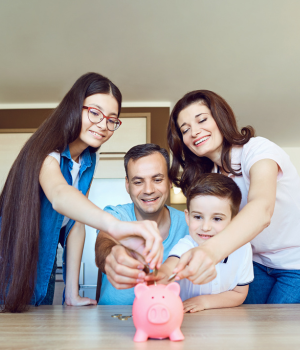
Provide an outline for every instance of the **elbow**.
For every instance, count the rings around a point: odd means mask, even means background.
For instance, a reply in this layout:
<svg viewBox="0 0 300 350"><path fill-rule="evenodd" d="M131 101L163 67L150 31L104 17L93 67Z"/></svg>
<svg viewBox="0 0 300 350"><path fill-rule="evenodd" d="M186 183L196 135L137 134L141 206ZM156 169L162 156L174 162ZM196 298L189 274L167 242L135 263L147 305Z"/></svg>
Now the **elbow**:
<svg viewBox="0 0 300 350"><path fill-rule="evenodd" d="M262 212L261 210L262 216L262 230L266 228L270 225L274 210L274 204L266 203L264 206Z"/></svg>
<svg viewBox="0 0 300 350"><path fill-rule="evenodd" d="M60 213L62 206L61 204L64 202L63 197L62 199L63 194L63 190L60 185L59 187L54 189L52 192L51 200L52 206L54 210Z"/></svg>

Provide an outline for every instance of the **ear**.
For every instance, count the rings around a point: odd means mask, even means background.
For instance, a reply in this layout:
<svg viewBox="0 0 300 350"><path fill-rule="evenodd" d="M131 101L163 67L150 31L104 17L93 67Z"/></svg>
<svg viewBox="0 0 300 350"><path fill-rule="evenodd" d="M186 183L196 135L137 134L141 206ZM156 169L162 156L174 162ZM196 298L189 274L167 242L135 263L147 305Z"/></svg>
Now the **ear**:
<svg viewBox="0 0 300 350"><path fill-rule="evenodd" d="M188 209L185 209L184 211L185 215L185 219L188 226L189 226L189 213Z"/></svg>
<svg viewBox="0 0 300 350"><path fill-rule="evenodd" d="M125 185L127 193L129 194L129 183L127 175L125 178Z"/></svg>
<svg viewBox="0 0 300 350"><path fill-rule="evenodd" d="M139 284L138 283L134 289L134 292L137 298L138 298L148 290L149 290L149 288L146 284L142 283Z"/></svg>
<svg viewBox="0 0 300 350"><path fill-rule="evenodd" d="M166 289L171 291L172 292L176 295L179 296L180 292L180 286L177 282L173 282L169 284L166 287Z"/></svg>

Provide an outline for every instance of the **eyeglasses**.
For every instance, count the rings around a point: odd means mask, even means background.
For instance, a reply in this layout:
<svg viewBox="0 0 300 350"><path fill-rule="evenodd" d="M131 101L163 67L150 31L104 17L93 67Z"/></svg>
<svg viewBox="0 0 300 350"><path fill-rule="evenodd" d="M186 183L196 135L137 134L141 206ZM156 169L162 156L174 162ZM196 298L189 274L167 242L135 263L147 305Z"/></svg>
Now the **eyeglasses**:
<svg viewBox="0 0 300 350"><path fill-rule="evenodd" d="M94 107L91 107L83 106L83 109L87 109L88 111L88 117L91 123L96 124L100 123L105 117L106 121L106 125L108 130L113 131L117 130L120 126L122 123L118 118L112 117L108 117L103 114L100 110Z"/></svg>

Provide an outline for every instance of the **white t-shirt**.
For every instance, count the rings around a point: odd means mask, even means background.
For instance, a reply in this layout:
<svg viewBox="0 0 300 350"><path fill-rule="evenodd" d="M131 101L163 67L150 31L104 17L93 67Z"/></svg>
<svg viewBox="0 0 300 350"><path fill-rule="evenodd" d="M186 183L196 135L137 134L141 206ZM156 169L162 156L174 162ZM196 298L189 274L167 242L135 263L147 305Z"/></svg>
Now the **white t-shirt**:
<svg viewBox="0 0 300 350"><path fill-rule="evenodd" d="M288 155L278 146L272 142L262 137L255 137L250 139L248 143L243 146L233 146L231 153L231 161L233 169L238 169L240 163L242 171L242 176L229 175L238 185L242 193L242 203L240 209L242 209L247 202L248 193L250 184L250 170L253 164L262 159L271 159L275 161L280 168L277 179L276 199L274 212L271 221L270 225L254 238L251 242L253 250L253 260L267 267L279 269L300 269L300 178Z"/></svg>
<svg viewBox="0 0 300 350"><path fill-rule="evenodd" d="M79 173L81 165L81 155L79 158L79 163L75 162L72 158L73 166L71 171L72 181L72 186L78 189ZM61 156L60 153L56 152L53 152L48 155L51 156L57 160L60 165L60 160ZM65 216L62 225L62 227L66 226L68 222L70 219L69 218ZM96 163L94 172L95 172L99 161L99 156L96 152Z"/></svg>
<svg viewBox="0 0 300 350"><path fill-rule="evenodd" d="M190 298L201 295L216 294L232 290L237 286L247 285L253 281L254 276L252 258L252 251L250 243L247 244L238 249L221 262L216 265L217 277L209 283L201 285L195 285L187 279L185 279L178 281L181 287L180 296L183 301ZM190 235L186 235L184 238L180 239L178 243L173 247L168 256L175 256L180 258L182 254L199 245L194 241Z"/></svg>

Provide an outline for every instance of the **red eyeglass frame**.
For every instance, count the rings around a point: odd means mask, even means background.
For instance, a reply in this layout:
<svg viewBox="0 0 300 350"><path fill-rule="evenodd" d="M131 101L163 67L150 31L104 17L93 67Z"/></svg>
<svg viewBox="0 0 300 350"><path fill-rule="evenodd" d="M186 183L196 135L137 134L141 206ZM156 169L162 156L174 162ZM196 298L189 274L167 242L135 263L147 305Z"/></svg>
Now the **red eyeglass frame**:
<svg viewBox="0 0 300 350"><path fill-rule="evenodd" d="M106 123L108 119L114 119L118 120L119 124L118 128L113 130L114 131L115 131L122 125L122 121L118 118L114 117L109 117L105 115L104 114L101 110L95 107L92 107L84 106L81 108L88 110L88 113L90 109L94 109L100 112L106 120ZM91 123L96 124L100 123L103 119L102 118L99 122L95 123L93 122L89 119ZM111 129L110 131L112 131Z"/></svg>

